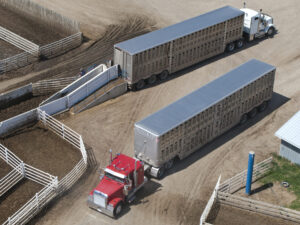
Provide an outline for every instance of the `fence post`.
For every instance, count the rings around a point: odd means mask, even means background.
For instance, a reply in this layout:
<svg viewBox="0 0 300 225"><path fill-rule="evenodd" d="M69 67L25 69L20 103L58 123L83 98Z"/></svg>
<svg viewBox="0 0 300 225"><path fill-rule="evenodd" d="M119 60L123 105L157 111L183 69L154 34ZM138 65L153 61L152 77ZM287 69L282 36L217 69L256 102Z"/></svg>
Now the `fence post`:
<svg viewBox="0 0 300 225"><path fill-rule="evenodd" d="M64 125L62 123L62 136L64 140L65 138L64 129Z"/></svg>
<svg viewBox="0 0 300 225"><path fill-rule="evenodd" d="M25 168L24 162L22 160L21 163L20 163L23 177L26 177Z"/></svg>
<svg viewBox="0 0 300 225"><path fill-rule="evenodd" d="M5 146L5 153L6 161L8 164L8 150Z"/></svg>
<svg viewBox="0 0 300 225"><path fill-rule="evenodd" d="M249 152L248 166L247 175L246 190L246 194L249 195L251 194L251 186L252 182L253 168L255 154L252 150L251 152Z"/></svg>
<svg viewBox="0 0 300 225"><path fill-rule="evenodd" d="M38 193L36 193L35 196L36 202L37 210L39 210L39 202Z"/></svg>

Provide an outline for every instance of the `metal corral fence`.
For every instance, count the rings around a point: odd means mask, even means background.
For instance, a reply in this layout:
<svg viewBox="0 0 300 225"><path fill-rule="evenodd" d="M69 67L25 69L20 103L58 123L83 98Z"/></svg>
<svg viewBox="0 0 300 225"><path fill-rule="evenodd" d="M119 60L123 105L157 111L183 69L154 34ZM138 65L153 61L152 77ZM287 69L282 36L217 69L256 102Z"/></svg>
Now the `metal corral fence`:
<svg viewBox="0 0 300 225"><path fill-rule="evenodd" d="M11 172L10 172L0 180L0 197L4 194L12 187L25 177L24 164L17 156L1 144L0 145L0 158L6 162L7 164L13 168Z"/></svg>
<svg viewBox="0 0 300 225"><path fill-rule="evenodd" d="M219 186L219 191L226 193L231 193L231 194L237 191L246 186L246 184L247 170L244 171L225 181ZM269 158L259 163L254 165L253 169L253 173L252 182L254 182L265 175L265 174L269 172L272 166L272 157Z"/></svg>
<svg viewBox="0 0 300 225"><path fill-rule="evenodd" d="M42 80L38 82L34 83L32 83L32 94L35 96L43 95L59 91L79 78L81 77L79 76L72 76L74 77L60 78L46 80Z"/></svg>
<svg viewBox="0 0 300 225"><path fill-rule="evenodd" d="M300 212L260 201L250 199L245 197L238 196L231 194L245 187L246 180L247 170L242 172L220 184L217 189L218 182L215 189L201 217L200 221L200 225L207 224L205 221L214 202L216 202L251 211L269 216L276 217L283 219L292 221L300 224ZM271 157L255 165L253 171L253 178L252 182L254 182L265 175L269 172L272 166L272 157Z"/></svg>
<svg viewBox="0 0 300 225"><path fill-rule="evenodd" d="M300 212L282 207L274 205L260 201L250 199L243 197L237 196L219 191L217 195L217 201L223 204L224 204L255 212L260 213L267 215L284 219L299 223L300 225Z"/></svg>
<svg viewBox="0 0 300 225"><path fill-rule="evenodd" d="M6 148L0 145L0 157L4 160L8 162L16 168L19 166L22 168L17 171L23 172L20 180L24 177L45 186L41 191L40 191L8 219L3 225L20 224L25 224L32 218L49 202L55 197L72 187L75 182L79 179L86 170L87 166L87 155L84 143L81 136L71 129L41 110L37 108L38 117L41 122L52 131L77 148L82 153L82 158L72 170L64 177L60 180L53 176L24 163L16 156Z"/></svg>
<svg viewBox="0 0 300 225"><path fill-rule="evenodd" d="M82 41L82 33L80 32L73 34L72 35L62 39L46 45L40 47L40 55L46 58L50 58L64 53L81 45Z"/></svg>
<svg viewBox="0 0 300 225"><path fill-rule="evenodd" d="M78 149L79 149L82 155L82 158L72 170L64 177L58 182L58 192L60 193L70 188L82 175L85 171L87 167L87 154L83 140L81 136L77 133L60 122L43 111L39 109L38 108L39 117L40 121L47 127L55 133L71 144Z"/></svg>
<svg viewBox="0 0 300 225"><path fill-rule="evenodd" d="M19 69L17 68L23 67L32 63L39 60L39 58L29 53L25 52L18 54L0 61L0 74L3 73L10 71L14 69Z"/></svg>
<svg viewBox="0 0 300 225"><path fill-rule="evenodd" d="M219 178L217 182L213 192L203 212L200 218L200 225L204 225L212 207L216 200L217 196L217 194L219 187L221 176L219 176Z"/></svg>
<svg viewBox="0 0 300 225"><path fill-rule="evenodd" d="M4 146L0 144L0 157L9 165L14 169L0 180L0 196L1 196L16 184L24 178L31 180L44 186L44 188L39 192L23 206L16 212L10 217L7 220L4 224L23 224L27 222L31 218L48 202L55 197L56 193L56 189L58 185L57 177L51 175L24 163L13 153Z"/></svg>
<svg viewBox="0 0 300 225"><path fill-rule="evenodd" d="M39 55L39 46L28 40L6 29L0 26L0 39L1 39L31 54L37 56Z"/></svg>
<svg viewBox="0 0 300 225"><path fill-rule="evenodd" d="M66 33L69 35L80 32L79 23L76 21L68 18L52 10L45 8L44 7L29 0L0 0L0 4L5 7L9 9L17 11L21 14L35 18L39 21L40 21L47 25L50 29L54 30L58 30L57 29Z"/></svg>

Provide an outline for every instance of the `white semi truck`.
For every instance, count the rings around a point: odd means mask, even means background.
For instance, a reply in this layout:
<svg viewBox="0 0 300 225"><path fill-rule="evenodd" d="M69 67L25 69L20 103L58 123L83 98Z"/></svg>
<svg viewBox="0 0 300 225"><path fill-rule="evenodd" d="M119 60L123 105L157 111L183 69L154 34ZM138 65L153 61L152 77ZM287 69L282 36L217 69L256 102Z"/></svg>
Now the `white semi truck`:
<svg viewBox="0 0 300 225"><path fill-rule="evenodd" d="M248 41L252 41L253 39L263 37L267 35L267 36L271 36L275 34L276 29L274 25L274 21L272 17L271 16L267 14L262 12L262 9L258 12L254 10L246 8L244 3L244 8L240 9L245 13L244 16L244 24L243 31L246 36L248 39Z"/></svg>
<svg viewBox="0 0 300 225"><path fill-rule="evenodd" d="M275 28L272 17L266 14L261 11L257 12L251 9L245 8L245 4L243 9L238 9L230 6L226 6L198 16L170 26L154 31L114 45L114 63L119 65L122 76L130 88L134 90L142 89L145 84L151 84L156 83L157 79L164 80L171 74L224 52L225 51L231 52L244 46L245 40L250 41L256 38L267 36L272 36L275 32Z"/></svg>

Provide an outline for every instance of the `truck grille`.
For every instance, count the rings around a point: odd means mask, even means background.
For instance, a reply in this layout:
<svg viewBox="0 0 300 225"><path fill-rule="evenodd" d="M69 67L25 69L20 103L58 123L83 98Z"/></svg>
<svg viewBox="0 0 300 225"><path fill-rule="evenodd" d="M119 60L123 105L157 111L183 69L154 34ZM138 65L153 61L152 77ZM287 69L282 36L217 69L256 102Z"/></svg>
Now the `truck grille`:
<svg viewBox="0 0 300 225"><path fill-rule="evenodd" d="M98 191L94 191L94 202L95 204L100 206L106 208L106 196L102 193Z"/></svg>

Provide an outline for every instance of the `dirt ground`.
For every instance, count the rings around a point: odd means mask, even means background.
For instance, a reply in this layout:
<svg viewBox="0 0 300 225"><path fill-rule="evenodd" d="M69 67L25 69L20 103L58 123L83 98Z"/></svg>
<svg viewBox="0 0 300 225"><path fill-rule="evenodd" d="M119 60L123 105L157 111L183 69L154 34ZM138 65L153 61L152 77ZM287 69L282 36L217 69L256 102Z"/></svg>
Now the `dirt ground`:
<svg viewBox="0 0 300 225"><path fill-rule="evenodd" d="M248 7L258 10L261 8L273 16L279 33L272 38L254 42L243 49L232 54L224 54L180 72L171 79L138 92L131 92L74 116L64 119L65 123L83 135L84 140L93 147L95 156L102 168L109 162L109 151L111 147L115 153L120 152L133 156L133 127L134 123L200 87L252 58L256 58L276 66L277 68L273 98L268 109L246 124L231 130L178 164L161 181L153 180L145 186L147 191L141 191L135 203L125 207L124 213L119 219L115 220L88 208L86 202L89 191L98 183L99 175L96 171L91 173L68 194L51 206L46 213L37 218L33 224L77 224L84 225L101 224L144 225L198 224L201 213L207 202L219 175L222 174L222 181L247 168L248 151L255 151L257 162L269 157L272 152L278 152L280 141L273 135L293 114L299 110L300 100L300 70L299 66L300 58L300 45L297 38L300 34L298 15L300 8L297 0L290 0L283 2L279 0L270 0L262 1L254 0L248 3ZM108 5L105 1L93 0L67 0L63 1L55 0L48 1L34 0L70 17L78 19L87 35L95 40L103 34L107 24L112 24L133 13L143 15L157 22L155 26L159 27L171 24L228 4L238 8L242 7L243 1L227 0L198 1L196 0L180 1L173 0L163 1L158 0L150 1L137 0L129 1L112 0ZM46 64L36 64L32 67L35 72L14 80L5 80L0 83L0 89L39 75L59 76L74 72L72 68L67 67L73 63L69 58L62 57L51 61L49 65L57 60L67 59L59 64L55 65L54 69L37 73L34 67L46 68ZM251 213L242 213L231 209L218 215L219 224L225 224L228 219L238 218L236 224L245 224ZM82 58L74 64L92 62ZM76 51L82 51L82 56L87 57L82 48ZM273 222L270 218L266 220L273 224L281 224ZM88 51L97 52L91 46ZM98 57L99 52L93 56ZM100 46L106 43L102 42Z"/></svg>
<svg viewBox="0 0 300 225"><path fill-rule="evenodd" d="M43 187L43 186L35 182L31 181L27 179L23 179L11 189L6 193L2 196L0 198L0 224L1 224L7 220L9 216L13 215L15 212L33 197L34 197L35 193L39 192Z"/></svg>
<svg viewBox="0 0 300 225"><path fill-rule="evenodd" d="M9 173L12 169L12 167L10 166L4 161L0 158L0 180Z"/></svg>
<svg viewBox="0 0 300 225"><path fill-rule="evenodd" d="M17 54L19 54L23 52L23 51L16 47L2 40L0 40L0 60L13 56Z"/></svg>
<svg viewBox="0 0 300 225"><path fill-rule="evenodd" d="M265 185L258 181L252 184L252 193L249 197L248 195L247 198L251 198L252 199L269 203L280 206L286 207L292 203L290 202L292 202L298 198L291 192L290 192L285 188L281 186L279 182L265 184ZM242 197L246 197L244 188L239 191L235 194L242 196Z"/></svg>
<svg viewBox="0 0 300 225"><path fill-rule="evenodd" d="M15 116L30 110L35 108L38 107L41 102L49 97L51 95L47 95L43 96L27 96L24 100L23 98L15 102L7 107L3 106L0 106L0 122Z"/></svg>
<svg viewBox="0 0 300 225"><path fill-rule="evenodd" d="M47 28L47 26L37 20L29 18L7 9L0 5L0 16L1 14L0 26L5 28L38 45L43 45L48 44L66 37L66 34L61 33L57 31L53 31Z"/></svg>
<svg viewBox="0 0 300 225"><path fill-rule="evenodd" d="M294 225L295 223L285 220L278 218L271 217L255 213L248 211L242 210L238 208L232 207L225 205L216 204L214 211L217 211L216 215L217 215L215 219L211 220L208 220L209 223L216 225L242 225L240 224L247 225L280 225ZM214 213L216 212L212 212L212 214Z"/></svg>
<svg viewBox="0 0 300 225"><path fill-rule="evenodd" d="M78 149L77 149L67 142L51 131L46 129L42 124L38 123L33 126L18 131L6 137L7 138L0 139L0 143L2 144L15 154L22 160L27 164L58 177L60 179L74 168L81 158L81 154Z"/></svg>

